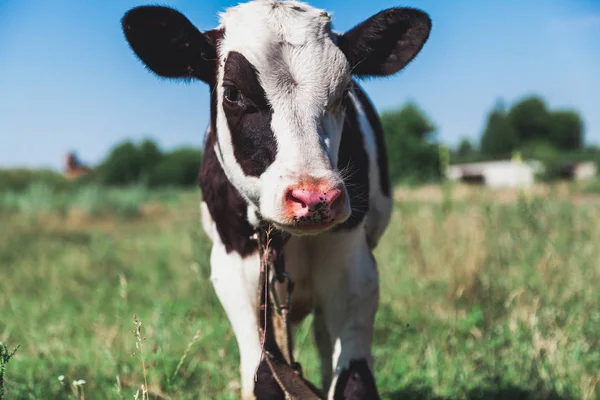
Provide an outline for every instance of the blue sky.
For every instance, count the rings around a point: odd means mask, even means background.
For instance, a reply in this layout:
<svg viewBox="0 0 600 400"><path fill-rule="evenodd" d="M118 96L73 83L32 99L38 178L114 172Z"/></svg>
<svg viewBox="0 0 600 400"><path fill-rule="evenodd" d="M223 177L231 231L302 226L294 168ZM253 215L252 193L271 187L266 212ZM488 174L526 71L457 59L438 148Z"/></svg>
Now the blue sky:
<svg viewBox="0 0 600 400"><path fill-rule="evenodd" d="M120 17L131 7L150 2L121 0L88 1L74 0L0 0L0 166L42 166L60 168L66 151L76 150L85 162L97 163L117 141L152 137L165 149L183 145L199 146L208 121L208 89L203 83L187 85L158 79L146 71L127 46L120 30ZM393 6L414 6L427 11L433 19L433 30L430 39L417 59L394 78L367 81L364 85L379 111L399 106L410 100L415 101L438 126L438 139L454 145L463 135L478 140L488 113L500 96L509 104L527 95L538 94L547 99L550 107L572 107L582 113L586 124L586 141L600 144L600 1L596 0L447 0L379 1L315 0L310 3L333 13L335 30L343 31L382 9ZM203 31L217 25L217 13L239 1L161 0L161 4L171 5L183 12Z"/></svg>

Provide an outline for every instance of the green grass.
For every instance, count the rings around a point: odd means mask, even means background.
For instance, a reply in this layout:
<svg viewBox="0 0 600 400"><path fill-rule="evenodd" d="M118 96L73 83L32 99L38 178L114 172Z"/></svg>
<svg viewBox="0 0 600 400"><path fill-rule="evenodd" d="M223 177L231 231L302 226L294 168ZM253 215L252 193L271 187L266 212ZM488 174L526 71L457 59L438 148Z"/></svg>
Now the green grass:
<svg viewBox="0 0 600 400"><path fill-rule="evenodd" d="M77 213L82 216L101 217L132 217L139 216L142 211L141 206L147 203L159 203L163 205L175 205L179 203L181 190L171 188L151 189L141 185L122 188L108 188L96 184L76 185L60 189L43 182L35 182L22 190L9 190L0 192L0 213L9 213L19 212L23 217L36 218L42 215L53 215L63 217L70 214Z"/></svg>
<svg viewBox="0 0 600 400"><path fill-rule="evenodd" d="M42 183L55 188L63 188L67 187L69 183L61 173L47 169L28 169L24 168L8 169L4 169L0 168L0 192L8 191L12 190L17 191L26 190L32 183Z"/></svg>
<svg viewBox="0 0 600 400"><path fill-rule="evenodd" d="M11 348L22 346L6 366L5 381L6 399L131 399L145 381L151 398L192 399L234 399L238 397L237 344L209 280L208 244L199 226L198 192L150 191L140 188L106 191L91 186L66 195L39 186L22 193L3 194L0 203L0 342ZM570 202L537 199L508 204L480 200L397 204L390 227L376 251L381 277L381 304L377 318L374 348L377 383L384 399L600 399L600 203L587 202L574 206ZM308 318L296 334L296 352L308 378L318 383L318 371ZM134 325L134 314L142 325Z"/></svg>

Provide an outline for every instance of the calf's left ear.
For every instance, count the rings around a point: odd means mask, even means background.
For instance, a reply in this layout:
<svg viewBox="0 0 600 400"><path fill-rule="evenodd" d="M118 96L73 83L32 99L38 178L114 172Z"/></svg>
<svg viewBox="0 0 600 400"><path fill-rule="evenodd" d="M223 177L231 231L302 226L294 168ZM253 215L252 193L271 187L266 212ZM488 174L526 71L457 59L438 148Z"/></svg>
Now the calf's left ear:
<svg viewBox="0 0 600 400"><path fill-rule="evenodd" d="M210 84L213 78L216 59L216 41L220 33L215 30L202 33L181 13L171 8L160 6L139 6L128 11L121 20L123 32L128 43L139 59L153 72L159 76L167 78L181 78L185 79L196 78Z"/></svg>
<svg viewBox="0 0 600 400"><path fill-rule="evenodd" d="M345 33L337 37L338 45L352 66L352 74L358 76L386 76L391 75L401 70L419 53L429 36L432 24L429 16L425 12L411 8L390 8L377 13Z"/></svg>

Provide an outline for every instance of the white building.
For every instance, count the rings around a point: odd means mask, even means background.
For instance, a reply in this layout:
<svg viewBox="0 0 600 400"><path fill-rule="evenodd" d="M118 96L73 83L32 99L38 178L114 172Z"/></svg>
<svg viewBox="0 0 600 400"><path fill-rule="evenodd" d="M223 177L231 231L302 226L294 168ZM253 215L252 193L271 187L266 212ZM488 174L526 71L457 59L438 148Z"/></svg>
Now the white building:
<svg viewBox="0 0 600 400"><path fill-rule="evenodd" d="M480 162L450 165L447 172L447 178L454 181L458 181L470 183L480 183L492 188L519 187L528 186L534 184L534 177L539 167L535 162L520 162L512 160Z"/></svg>
<svg viewBox="0 0 600 400"><path fill-rule="evenodd" d="M596 177L597 172L597 168L596 163L592 162L583 162L579 163L564 164L560 168L560 176L566 179L575 180L587 180Z"/></svg>

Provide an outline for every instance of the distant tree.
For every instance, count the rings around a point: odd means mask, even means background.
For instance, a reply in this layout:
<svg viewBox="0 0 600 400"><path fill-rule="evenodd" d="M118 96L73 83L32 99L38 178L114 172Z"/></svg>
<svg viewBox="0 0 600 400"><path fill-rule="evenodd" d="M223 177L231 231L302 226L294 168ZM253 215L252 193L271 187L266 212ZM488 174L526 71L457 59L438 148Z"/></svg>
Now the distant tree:
<svg viewBox="0 0 600 400"><path fill-rule="evenodd" d="M149 171L153 169L161 160L163 155L157 144L153 140L149 139L145 139L139 146L139 152L141 167L142 171Z"/></svg>
<svg viewBox="0 0 600 400"><path fill-rule="evenodd" d="M146 139L142 141L138 147L139 151L140 165L140 180L142 183L146 183L156 167L159 165L163 158L163 155L157 144L151 139Z"/></svg>
<svg viewBox="0 0 600 400"><path fill-rule="evenodd" d="M519 144L524 144L530 141L545 140L551 140L551 123L550 114L544 101L539 97L535 96L531 96L520 101L514 104L508 112L508 118L512 127L515 131Z"/></svg>
<svg viewBox="0 0 600 400"><path fill-rule="evenodd" d="M508 117L512 126L516 132L520 144L525 146L529 142L546 142L550 144L561 151L570 150L581 149L583 145L584 124L582 118L576 111L570 110L563 110L553 111L548 109L544 100L537 96L532 96L515 103L508 112Z"/></svg>
<svg viewBox="0 0 600 400"><path fill-rule="evenodd" d="M551 142L538 140L539 141L531 141L520 147L519 149L522 155L527 158L531 158L544 163L548 167L552 166L559 158L560 151L556 149L556 148Z"/></svg>
<svg viewBox="0 0 600 400"><path fill-rule="evenodd" d="M388 158L390 170L390 176L393 182L398 182L409 177L420 180L426 180L439 177L439 159L437 145L432 142L432 136L436 130L435 126L415 104L409 103L396 110L382 112L381 117L388 153Z"/></svg>
<svg viewBox="0 0 600 400"><path fill-rule="evenodd" d="M191 186L196 185L202 156L202 150L194 148L179 148L164 154L161 161L154 168L148 178L148 186Z"/></svg>
<svg viewBox="0 0 600 400"><path fill-rule="evenodd" d="M486 126L482 135L480 145L481 153L488 156L505 156L509 154L519 146L519 138L516 131L511 124L506 114L500 109L496 108L489 114Z"/></svg>
<svg viewBox="0 0 600 400"><path fill-rule="evenodd" d="M428 139L431 134L435 131L436 127L414 103L408 103L399 109L385 112L381 114L383 128L387 135L401 136L408 135L420 141L424 141Z"/></svg>
<svg viewBox="0 0 600 400"><path fill-rule="evenodd" d="M515 150L520 150L523 156L541 161L550 169L557 164L570 161L597 160L596 152L584 148L584 123L581 117L575 110L549 110L543 99L538 96L531 96L516 102L507 112L502 100L497 101L496 106L489 115L480 143L481 153L486 156L507 157Z"/></svg>
<svg viewBox="0 0 600 400"><path fill-rule="evenodd" d="M456 151L456 154L459 159L463 160L469 158L475 151L474 147L470 139L466 138L462 138L460 142Z"/></svg>
<svg viewBox="0 0 600 400"><path fill-rule="evenodd" d="M549 138L554 145L558 148L568 150L583 149L584 141L584 124L582 119L576 111L568 110L559 110L557 111L553 111L550 115L550 131Z"/></svg>
<svg viewBox="0 0 600 400"><path fill-rule="evenodd" d="M150 186L187 186L196 184L202 153L201 149L184 147L163 153L153 140L147 139L136 145L130 141L124 141L113 148L99 167L101 184L114 185L144 184Z"/></svg>
<svg viewBox="0 0 600 400"><path fill-rule="evenodd" d="M116 146L111 150L106 158L101 164L99 169L100 179L102 183L110 185L126 185L135 183L139 180L141 171L141 158L137 147L130 141L124 141Z"/></svg>

